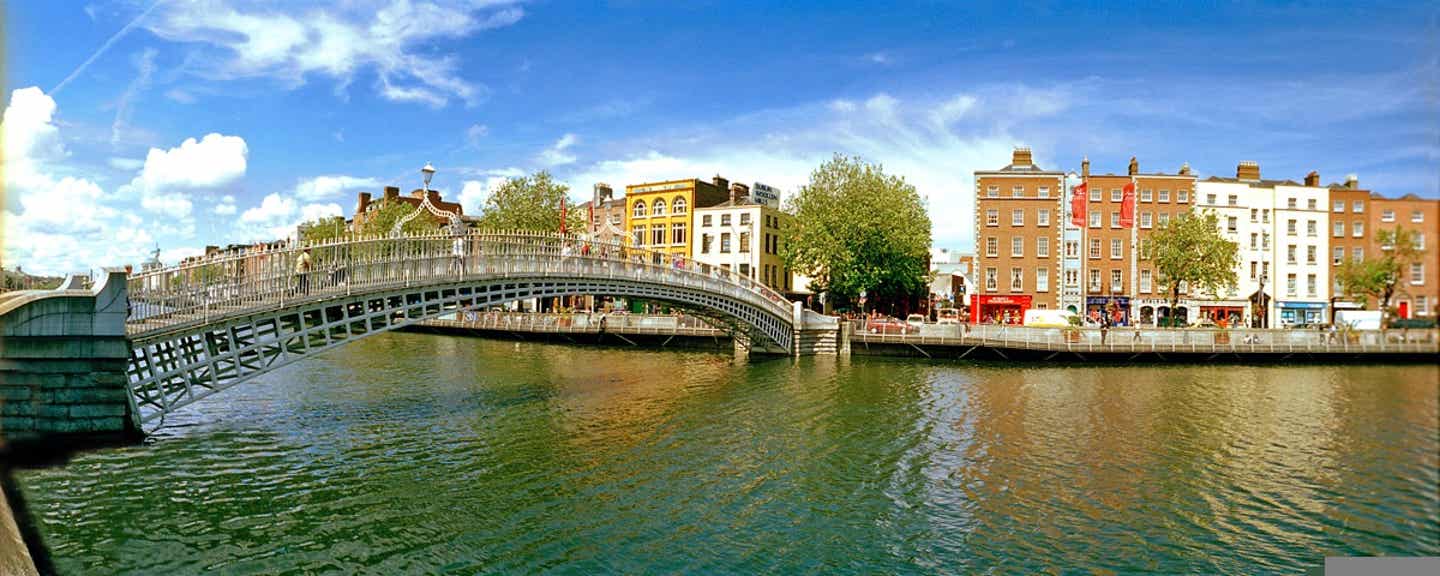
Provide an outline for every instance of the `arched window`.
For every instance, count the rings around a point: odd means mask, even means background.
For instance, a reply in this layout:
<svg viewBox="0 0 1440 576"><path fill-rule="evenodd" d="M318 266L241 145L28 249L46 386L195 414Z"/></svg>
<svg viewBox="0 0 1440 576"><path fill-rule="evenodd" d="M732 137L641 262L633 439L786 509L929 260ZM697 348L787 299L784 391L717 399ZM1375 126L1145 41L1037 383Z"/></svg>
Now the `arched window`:
<svg viewBox="0 0 1440 576"><path fill-rule="evenodd" d="M686 201L683 197L679 197L674 200L672 207L672 214L682 214L686 213L687 207Z"/></svg>
<svg viewBox="0 0 1440 576"><path fill-rule="evenodd" d="M664 199L657 199L652 206L651 215L658 216L666 214L666 203Z"/></svg>
<svg viewBox="0 0 1440 576"><path fill-rule="evenodd" d="M635 203L633 207L632 216L635 217L644 217L646 214L646 205L644 201L640 200Z"/></svg>

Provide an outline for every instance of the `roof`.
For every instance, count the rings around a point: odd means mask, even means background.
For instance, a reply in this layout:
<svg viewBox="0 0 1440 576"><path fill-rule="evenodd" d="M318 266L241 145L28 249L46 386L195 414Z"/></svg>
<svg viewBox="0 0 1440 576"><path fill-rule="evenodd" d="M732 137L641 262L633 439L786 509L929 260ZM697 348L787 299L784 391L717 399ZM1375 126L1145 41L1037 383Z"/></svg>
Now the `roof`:
<svg viewBox="0 0 1440 576"><path fill-rule="evenodd" d="M1253 180L1245 180L1234 178L1215 176L1211 176L1202 181L1205 182L1216 182L1246 184L1255 188L1271 188L1282 185L1289 186L1301 186L1303 185L1292 180L1276 180L1262 179L1257 181Z"/></svg>
<svg viewBox="0 0 1440 576"><path fill-rule="evenodd" d="M1051 175L1059 176L1065 173L1058 171L1047 171L1034 164L1014 164L1012 163L998 170L984 171L975 171L975 174L986 174L1007 173L1020 174Z"/></svg>
<svg viewBox="0 0 1440 576"><path fill-rule="evenodd" d="M754 201L748 196L744 196L733 201L729 200L713 205L699 208L697 209L712 209L719 208L742 207L757 206L764 207L768 205Z"/></svg>

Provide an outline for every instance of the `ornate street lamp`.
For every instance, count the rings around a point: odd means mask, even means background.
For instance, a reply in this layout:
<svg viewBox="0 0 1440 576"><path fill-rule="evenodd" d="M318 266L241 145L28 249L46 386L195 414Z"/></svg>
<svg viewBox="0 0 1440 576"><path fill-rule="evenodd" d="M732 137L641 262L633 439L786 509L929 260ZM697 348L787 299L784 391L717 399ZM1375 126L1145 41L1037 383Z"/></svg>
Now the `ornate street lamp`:
<svg viewBox="0 0 1440 576"><path fill-rule="evenodd" d="M447 219L451 228L452 233L458 233L462 226L459 215L435 206L430 200L430 191L428 187L436 170L428 161L425 166L421 169L423 181L421 201L415 211L396 221L391 231L391 235L399 235L404 225L421 214L427 212L432 215Z"/></svg>

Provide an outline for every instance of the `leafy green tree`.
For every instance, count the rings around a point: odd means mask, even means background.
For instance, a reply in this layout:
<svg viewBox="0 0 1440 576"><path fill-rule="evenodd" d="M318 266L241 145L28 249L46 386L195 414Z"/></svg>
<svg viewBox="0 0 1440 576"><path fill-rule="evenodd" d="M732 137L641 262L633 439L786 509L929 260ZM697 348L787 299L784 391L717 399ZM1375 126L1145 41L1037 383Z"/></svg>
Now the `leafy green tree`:
<svg viewBox="0 0 1440 576"><path fill-rule="evenodd" d="M787 201L787 209L795 215L795 224L782 250L787 266L813 279L811 288L853 298L863 290L883 299L925 293L928 280L927 257L931 239L931 224L922 200L915 188L901 177L887 174L880 165L837 154L814 171L808 184Z"/></svg>
<svg viewBox="0 0 1440 576"><path fill-rule="evenodd" d="M1397 292L1403 290L1401 281L1412 264L1420 261L1422 253L1417 247L1413 231L1401 228L1379 230L1376 234L1383 251L1380 257L1367 259L1359 262L1345 261L1336 273L1342 292L1348 297L1374 298L1378 300L1384 324L1388 325L1391 300Z"/></svg>
<svg viewBox="0 0 1440 576"><path fill-rule="evenodd" d="M1233 289L1238 285L1235 267L1239 253L1239 245L1221 235L1217 216L1211 210L1200 214L1184 213L1157 228L1142 247L1141 257L1152 261L1159 277L1158 283L1170 296L1170 311L1177 308L1182 286L1192 293L1205 292L1218 299L1222 290Z"/></svg>
<svg viewBox="0 0 1440 576"><path fill-rule="evenodd" d="M562 201L568 193L568 186L555 181L547 171L539 171L532 175L507 179L488 195L480 219L480 226L487 230L514 230L544 232L559 232ZM585 214L572 203L567 203L566 228L568 232L576 233L585 232Z"/></svg>
<svg viewBox="0 0 1440 576"><path fill-rule="evenodd" d="M404 202L397 201L388 203L377 209L368 211L361 225L360 234L368 236L384 236L390 234L395 223L415 211L417 207ZM401 231L406 234L410 234L436 231L437 225L428 213L414 218L404 224Z"/></svg>
<svg viewBox="0 0 1440 576"><path fill-rule="evenodd" d="M333 240L346 235L349 231L349 226L341 215L336 217L320 218L299 224L299 235L301 241L309 243L318 243Z"/></svg>

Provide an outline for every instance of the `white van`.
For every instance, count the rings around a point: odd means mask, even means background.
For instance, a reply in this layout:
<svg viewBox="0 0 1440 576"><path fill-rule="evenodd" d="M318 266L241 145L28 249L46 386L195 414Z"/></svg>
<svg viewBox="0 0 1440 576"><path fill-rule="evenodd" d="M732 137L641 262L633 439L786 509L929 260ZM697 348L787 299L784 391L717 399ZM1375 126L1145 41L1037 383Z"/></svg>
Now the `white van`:
<svg viewBox="0 0 1440 576"><path fill-rule="evenodd" d="M1026 326L1041 327L1067 327L1072 325L1070 319L1077 316L1073 313L1066 310L1032 309L1025 312L1023 318L1023 324Z"/></svg>
<svg viewBox="0 0 1440 576"><path fill-rule="evenodd" d="M1354 310L1340 310L1335 313L1335 324L1338 326L1347 325L1354 329L1363 330L1377 330L1381 328L1382 313L1378 311Z"/></svg>

